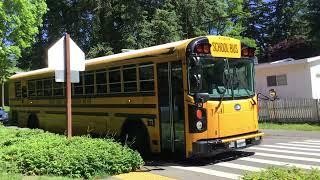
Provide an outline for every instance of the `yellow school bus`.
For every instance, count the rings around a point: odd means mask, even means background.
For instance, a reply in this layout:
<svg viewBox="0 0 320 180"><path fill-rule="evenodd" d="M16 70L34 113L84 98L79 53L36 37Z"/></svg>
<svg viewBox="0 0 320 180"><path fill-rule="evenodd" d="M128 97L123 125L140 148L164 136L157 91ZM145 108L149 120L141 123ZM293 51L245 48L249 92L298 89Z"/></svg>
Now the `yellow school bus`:
<svg viewBox="0 0 320 180"><path fill-rule="evenodd" d="M89 134L100 137L109 136L119 137L123 142L130 143L132 147L143 153L164 153L186 158L204 156L209 156L229 150L246 147L260 143L263 135L258 129L258 110L257 99L254 88L254 49L243 46L239 40L222 36L204 36L142 49L86 60L85 64L86 70L80 73L80 82L72 84L72 106L73 122L72 126L74 135ZM14 75L9 80L11 117L20 127L39 128L54 132L65 133L66 129L65 110L64 84L55 82L54 77L54 70L46 68Z"/></svg>

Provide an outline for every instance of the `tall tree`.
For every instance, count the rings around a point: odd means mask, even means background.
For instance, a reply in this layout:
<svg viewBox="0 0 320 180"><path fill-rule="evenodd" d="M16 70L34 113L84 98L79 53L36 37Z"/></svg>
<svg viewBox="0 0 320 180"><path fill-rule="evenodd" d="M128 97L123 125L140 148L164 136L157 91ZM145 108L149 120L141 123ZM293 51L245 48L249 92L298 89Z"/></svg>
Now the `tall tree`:
<svg viewBox="0 0 320 180"><path fill-rule="evenodd" d="M250 38L256 41L258 50L260 54L267 48L266 45L266 22L268 21L269 15L268 11L269 11L267 4L262 0L244 0L243 3L243 10L246 15L243 22L244 29L241 33L242 36Z"/></svg>
<svg viewBox="0 0 320 180"><path fill-rule="evenodd" d="M2 0L0 3L0 68L0 81L2 81L9 76L10 72L9 70L12 65L12 62L21 56L21 50L30 46L34 41L34 36L39 32L38 28L42 23L42 17L45 13L47 9L46 5L45 0Z"/></svg>
<svg viewBox="0 0 320 180"><path fill-rule="evenodd" d="M268 6L269 6L271 20L270 18L267 25L267 29L269 36L269 44L272 45L276 44L281 41L296 36L305 36L307 32L306 29L307 23L303 20L303 15L306 11L305 0L274 0L269 2Z"/></svg>
<svg viewBox="0 0 320 180"><path fill-rule="evenodd" d="M83 50L87 52L91 46L93 30L93 12L95 5L93 1L81 0L46 0L48 7L48 11L44 18L43 26L41 27L39 35L36 37L36 41L34 45L30 48L23 50L23 58L20 59L18 64L21 68L28 69L38 69L47 66L47 50L52 44L63 36L66 32L70 34L72 38Z"/></svg>
<svg viewBox="0 0 320 180"><path fill-rule="evenodd" d="M309 37L312 40L313 44L317 49L317 54L320 53L320 14L320 4L318 0L308 0L308 7L307 5L308 10L306 14L305 15L306 19L309 23L310 30Z"/></svg>

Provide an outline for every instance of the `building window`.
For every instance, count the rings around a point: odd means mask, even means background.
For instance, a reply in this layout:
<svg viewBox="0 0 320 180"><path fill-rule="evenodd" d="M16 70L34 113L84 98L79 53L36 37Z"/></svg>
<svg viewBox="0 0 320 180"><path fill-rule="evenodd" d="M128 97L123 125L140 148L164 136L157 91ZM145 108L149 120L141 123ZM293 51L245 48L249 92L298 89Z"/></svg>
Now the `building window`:
<svg viewBox="0 0 320 180"><path fill-rule="evenodd" d="M16 98L21 98L22 94L21 86L21 82L15 82L15 94Z"/></svg>
<svg viewBox="0 0 320 180"><path fill-rule="evenodd" d="M97 72L96 70L96 79L95 81L97 94L106 94L107 92L107 75L106 71L102 70L98 70Z"/></svg>
<svg viewBox="0 0 320 180"><path fill-rule="evenodd" d="M140 65L139 68L139 74L140 80L139 78L140 86L140 91L143 92L153 92L154 90L154 73L153 64L147 64L145 65Z"/></svg>
<svg viewBox="0 0 320 180"><path fill-rule="evenodd" d="M85 94L94 94L94 72L92 71L88 72L85 72L84 78L85 82L84 80L85 88Z"/></svg>
<svg viewBox="0 0 320 180"><path fill-rule="evenodd" d="M277 75L271 76L267 76L267 84L268 88L270 86L280 86L287 85L287 77L284 73L284 75Z"/></svg>
<svg viewBox="0 0 320 180"><path fill-rule="evenodd" d="M121 92L121 76L120 69L119 68L115 69L109 70L109 83L110 93L114 93Z"/></svg>
<svg viewBox="0 0 320 180"><path fill-rule="evenodd" d="M133 66L128 66L123 68L123 74L124 88L124 92L136 92L137 90L137 84L136 71L136 67L135 65Z"/></svg>

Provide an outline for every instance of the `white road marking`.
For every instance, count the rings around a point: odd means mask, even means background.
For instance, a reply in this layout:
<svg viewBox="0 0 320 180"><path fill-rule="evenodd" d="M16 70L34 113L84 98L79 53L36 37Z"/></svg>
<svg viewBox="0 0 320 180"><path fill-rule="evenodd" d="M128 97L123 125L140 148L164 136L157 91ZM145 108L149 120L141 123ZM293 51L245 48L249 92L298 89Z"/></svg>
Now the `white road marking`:
<svg viewBox="0 0 320 180"><path fill-rule="evenodd" d="M269 148L268 148L252 147L248 148L249 149L256 150L269 151L273 152L288 153L293 154L306 155L315 156L319 156L320 158L320 153L303 152L297 151L282 150Z"/></svg>
<svg viewBox="0 0 320 180"><path fill-rule="evenodd" d="M191 167L175 166L170 166L168 167L179 169L190 171L201 173L205 174L212 175L219 177L227 178L232 179L240 179L242 176L238 174L228 173L220 171L218 171L210 169L203 168L197 167Z"/></svg>
<svg viewBox="0 0 320 180"><path fill-rule="evenodd" d="M250 171L257 171L266 170L263 168L261 168L250 166L238 164L226 162L222 162L220 163L214 164L214 166L219 166L226 167L230 168L243 170Z"/></svg>
<svg viewBox="0 0 320 180"><path fill-rule="evenodd" d="M310 142L300 142L294 141L289 143L301 144L314 145L320 145L320 143Z"/></svg>
<svg viewBox="0 0 320 180"><path fill-rule="evenodd" d="M262 145L260 146L269 147L275 148L286 149L300 150L305 151L319 151L320 153L320 148L318 149L312 148L314 149L308 148L294 147L285 146L277 145Z"/></svg>
<svg viewBox="0 0 320 180"><path fill-rule="evenodd" d="M314 168L320 169L320 166L314 166L301 164L285 162L277 161L268 160L253 158L247 157L242 158L238 159L241 160L252 162L267 164L282 166L295 167L306 169L316 169Z"/></svg>
<svg viewBox="0 0 320 180"><path fill-rule="evenodd" d="M289 143L277 143L275 144L284 145L290 146L301 147L316 148L320 148L320 146L312 145L297 144Z"/></svg>
<svg viewBox="0 0 320 180"><path fill-rule="evenodd" d="M320 141L318 140L304 140L307 142L311 142L320 143Z"/></svg>
<svg viewBox="0 0 320 180"><path fill-rule="evenodd" d="M301 157L292 156L282 155L276 154L264 153L256 152L255 155L269 157L279 158L283 159L298 160L312 162L320 162L320 159L313 158Z"/></svg>

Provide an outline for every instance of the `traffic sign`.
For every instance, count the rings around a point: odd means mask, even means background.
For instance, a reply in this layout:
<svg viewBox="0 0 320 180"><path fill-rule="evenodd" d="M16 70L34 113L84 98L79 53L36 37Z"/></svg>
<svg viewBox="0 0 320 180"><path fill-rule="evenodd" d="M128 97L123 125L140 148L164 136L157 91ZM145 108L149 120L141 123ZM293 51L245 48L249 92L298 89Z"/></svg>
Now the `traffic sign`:
<svg viewBox="0 0 320 180"><path fill-rule="evenodd" d="M65 60L66 56L65 51L65 37L62 37L61 39L56 42L53 46L49 48L48 53L48 67L54 69L55 71L55 78L56 82L65 82ZM83 51L78 47L74 41L70 38L70 61L71 79L71 83L78 83L79 81L79 71L84 71L85 69L85 55Z"/></svg>
<svg viewBox="0 0 320 180"><path fill-rule="evenodd" d="M72 104L71 95L71 83L79 82L79 71L85 71L85 55L83 51L77 46L71 38L69 34L67 34L56 42L48 51L48 67L55 69L55 82L65 82L66 108L67 132L67 137L71 139L72 133L72 109L71 102Z"/></svg>

